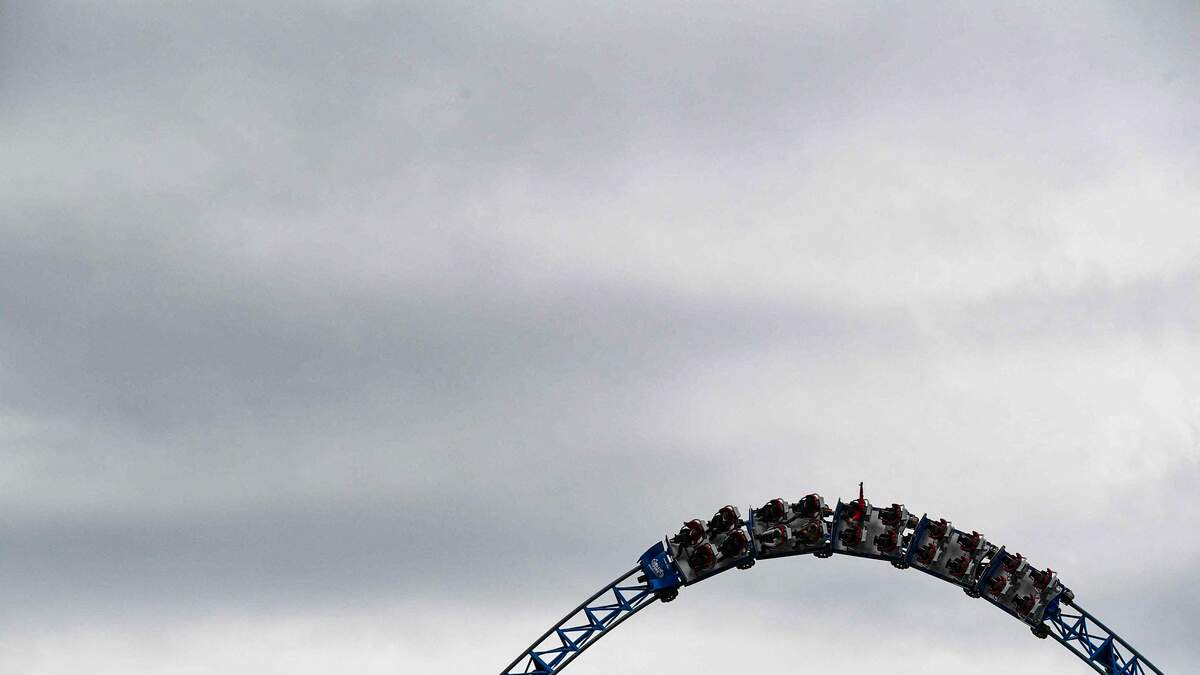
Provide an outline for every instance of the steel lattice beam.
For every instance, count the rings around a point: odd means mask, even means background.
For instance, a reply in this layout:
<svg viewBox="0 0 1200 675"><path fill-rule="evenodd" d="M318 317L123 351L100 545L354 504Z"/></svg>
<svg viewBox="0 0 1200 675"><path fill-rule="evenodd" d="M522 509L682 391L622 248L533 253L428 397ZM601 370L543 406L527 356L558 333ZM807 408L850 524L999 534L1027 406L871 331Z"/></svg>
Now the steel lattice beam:
<svg viewBox="0 0 1200 675"><path fill-rule="evenodd" d="M1162 675L1161 671L1147 660L1130 645L1082 608L1073 604L1068 608L1056 607L1046 615L1046 622L1049 626L1051 636L1099 673L1110 675L1145 675L1150 672Z"/></svg>
<svg viewBox="0 0 1200 675"><path fill-rule="evenodd" d="M539 638L503 671L503 675L548 675L561 671L577 656L623 621L653 602L655 597L649 584L632 579L641 572L641 567L635 567L600 590L565 616L562 620Z"/></svg>

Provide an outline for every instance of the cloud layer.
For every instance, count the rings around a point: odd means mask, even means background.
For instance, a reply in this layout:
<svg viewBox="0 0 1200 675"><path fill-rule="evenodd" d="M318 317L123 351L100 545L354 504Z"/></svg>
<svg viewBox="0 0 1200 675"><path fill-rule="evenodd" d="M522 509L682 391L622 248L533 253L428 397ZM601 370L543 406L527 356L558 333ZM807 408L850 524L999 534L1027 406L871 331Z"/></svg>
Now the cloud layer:
<svg viewBox="0 0 1200 675"><path fill-rule="evenodd" d="M1056 568L1082 601L1169 672L1200 656L1183 627L1200 620L1195 584L1200 538L1178 522L1200 484L1200 86L1195 7L891 7L838 3L613 7L605 3L414 4L312 2L233 8L203 5L28 3L0 10L0 428L0 671L33 672L495 672L553 620L683 519L780 495L848 496L863 479L872 498L951 518ZM710 672L729 664L770 673L788 663L866 672L899 663L928 672L1055 672L1078 665L1000 614L922 579L852 560L791 560L690 589L677 605L644 613L572 667L585 672Z"/></svg>

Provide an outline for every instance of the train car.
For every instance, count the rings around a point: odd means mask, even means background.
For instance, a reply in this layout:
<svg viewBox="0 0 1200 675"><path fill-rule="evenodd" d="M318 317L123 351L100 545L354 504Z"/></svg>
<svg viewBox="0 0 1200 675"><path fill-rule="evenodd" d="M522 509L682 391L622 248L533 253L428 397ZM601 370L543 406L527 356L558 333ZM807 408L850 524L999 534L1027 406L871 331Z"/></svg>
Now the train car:
<svg viewBox="0 0 1200 675"><path fill-rule="evenodd" d="M1062 599L1070 601L1072 596L1052 569L1047 568L1043 570L1032 566L1020 553L1011 553L1001 547L977 582L976 591L989 602L1034 628L1035 635L1042 628L1047 608L1054 606Z"/></svg>
<svg viewBox="0 0 1200 675"><path fill-rule="evenodd" d="M905 554L905 563L921 571L962 587L973 597L978 597L975 591L980 574L987 568L998 549L989 543L984 536L975 531L968 533L953 527L952 523L943 519L933 520L923 515L916 528Z"/></svg>
<svg viewBox="0 0 1200 675"><path fill-rule="evenodd" d="M863 496L861 484L859 498L848 502L839 501L833 515L830 536L829 551L833 553L890 561L899 568L906 568L905 555L913 532L919 521L915 515L910 515L903 504L893 504L887 507L874 507Z"/></svg>
<svg viewBox="0 0 1200 675"><path fill-rule="evenodd" d="M751 508L749 514L749 527L755 557L761 559L776 558L825 552L829 545L833 511L819 494L808 494L797 502L789 503L781 498L772 499L759 509Z"/></svg>
<svg viewBox="0 0 1200 675"><path fill-rule="evenodd" d="M754 550L749 532L738 508L731 505L725 505L707 522L695 519L686 522L677 534L666 537L665 545L679 573L683 585L689 585L734 567L747 569L754 564Z"/></svg>
<svg viewBox="0 0 1200 675"><path fill-rule="evenodd" d="M683 582L676 565L671 557L665 541L660 541L646 551L639 559L639 563L642 573L637 580L641 583L645 583L656 598L664 602L670 602L678 596L678 589Z"/></svg>

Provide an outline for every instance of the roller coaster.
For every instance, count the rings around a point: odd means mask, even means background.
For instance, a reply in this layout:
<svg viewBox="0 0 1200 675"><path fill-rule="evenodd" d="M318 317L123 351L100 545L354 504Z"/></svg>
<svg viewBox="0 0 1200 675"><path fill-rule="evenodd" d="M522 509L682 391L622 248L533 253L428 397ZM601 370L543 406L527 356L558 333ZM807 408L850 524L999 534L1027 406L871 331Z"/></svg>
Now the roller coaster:
<svg viewBox="0 0 1200 675"><path fill-rule="evenodd" d="M673 602L681 589L734 568L750 569L757 560L805 555L826 559L836 554L886 561L898 569L914 569L961 588L971 598L980 598L1027 625L1036 638L1052 638L1097 672L1109 675L1142 675L1162 672L1124 640L1081 607L1053 569L1035 567L1025 557L993 543L978 532L959 529L943 518L917 517L902 504L874 507L864 496L861 482L858 497L829 507L819 494L809 494L793 504L777 497L758 508L750 508L746 520L733 504L720 508L710 520L694 519L641 554L636 566L596 592L538 638L503 670L500 675L549 675L560 672L597 641L633 615L657 601Z"/></svg>

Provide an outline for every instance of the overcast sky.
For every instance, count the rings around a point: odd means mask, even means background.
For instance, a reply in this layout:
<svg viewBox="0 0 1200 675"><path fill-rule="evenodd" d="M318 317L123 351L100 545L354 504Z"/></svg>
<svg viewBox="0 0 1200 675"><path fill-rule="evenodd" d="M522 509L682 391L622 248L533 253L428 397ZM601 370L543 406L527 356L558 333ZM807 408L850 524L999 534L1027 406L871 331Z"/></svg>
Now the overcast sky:
<svg viewBox="0 0 1200 675"><path fill-rule="evenodd" d="M1200 657L1200 537L1194 521L1200 471L1200 10L1195 3L748 3L375 3L0 2L0 674L494 674L549 625L685 519L818 491L834 502L865 481L868 498L955 521L1058 571L1081 602L1168 672L1186 672ZM573 675L812 671L970 673L1086 671L1070 654L993 608L923 575L843 557L773 561L684 590L676 604L651 607L577 661Z"/></svg>

